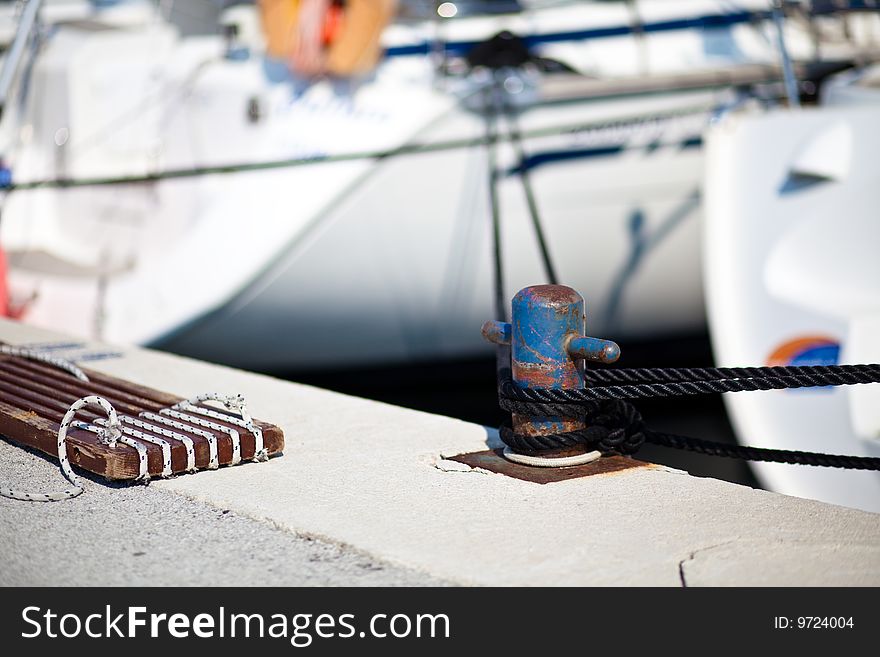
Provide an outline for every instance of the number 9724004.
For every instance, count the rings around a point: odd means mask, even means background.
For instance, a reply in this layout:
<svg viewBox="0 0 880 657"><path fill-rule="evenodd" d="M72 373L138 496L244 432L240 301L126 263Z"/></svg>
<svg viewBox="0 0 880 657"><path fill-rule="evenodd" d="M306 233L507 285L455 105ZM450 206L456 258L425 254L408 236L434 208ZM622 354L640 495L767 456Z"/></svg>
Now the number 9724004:
<svg viewBox="0 0 880 657"><path fill-rule="evenodd" d="M854 627L853 617L833 617L805 616L797 618L797 627L800 629L846 629Z"/></svg>

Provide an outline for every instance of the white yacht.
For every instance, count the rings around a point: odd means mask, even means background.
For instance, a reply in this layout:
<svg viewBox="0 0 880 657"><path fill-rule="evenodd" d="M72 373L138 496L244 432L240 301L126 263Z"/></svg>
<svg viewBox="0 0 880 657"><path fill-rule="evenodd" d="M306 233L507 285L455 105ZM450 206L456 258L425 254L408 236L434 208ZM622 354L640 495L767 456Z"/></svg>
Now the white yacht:
<svg viewBox="0 0 880 657"><path fill-rule="evenodd" d="M666 0L558 2L524 0L403 3L400 18L384 32L385 58L369 79L302 82L266 58L254 6L234 5L219 15L219 28L182 33L172 20L183 2L44 2L7 3L0 145L4 169L0 246L6 251L11 308L23 321L114 342L159 346L206 359L266 370L414 361L476 354L486 349L478 328L493 313L488 160L492 149L496 159L506 294L546 279L520 175L529 173L548 250L561 280L585 294L592 331L619 339L690 331L705 326L700 251L704 131L712 116L749 98L772 106L782 94L777 38L767 0ZM785 37L809 95L828 70L848 67L880 45L878 16L806 10L786 21ZM474 53L505 51L519 64L492 74ZM497 83L503 91L503 115L492 120L485 89ZM517 151L512 124L522 132L522 157ZM491 148L486 137L494 127L499 143Z"/></svg>

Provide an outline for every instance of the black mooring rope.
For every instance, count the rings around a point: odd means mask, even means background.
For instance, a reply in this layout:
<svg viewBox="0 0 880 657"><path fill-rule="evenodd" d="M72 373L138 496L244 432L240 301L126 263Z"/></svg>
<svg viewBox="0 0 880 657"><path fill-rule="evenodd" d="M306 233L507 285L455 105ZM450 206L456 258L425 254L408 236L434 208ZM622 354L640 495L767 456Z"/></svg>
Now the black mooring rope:
<svg viewBox="0 0 880 657"><path fill-rule="evenodd" d="M718 368L622 370L607 370L596 376L593 370L585 374L586 389L540 389L518 388L508 376L502 377L499 383L500 397L516 401L580 404L584 402L607 400L637 399L715 393L863 384L880 382L880 364L858 365L765 368L736 368L727 370ZM625 381L653 380L662 382L616 384L614 380Z"/></svg>
<svg viewBox="0 0 880 657"><path fill-rule="evenodd" d="M624 399L657 396L689 395L698 392L719 392L859 384L880 382L880 364L860 365L756 368L731 368L592 370L584 375L588 388L576 390L521 389L512 382L509 369L500 370L499 404L503 410L524 415L563 416L583 418L587 429L556 434L536 436L515 433L509 424L501 427L500 436L503 442L514 450L544 451L583 445L600 451L604 454L634 454L646 442L653 444L715 456L748 460L864 470L880 470L880 458L771 449L728 444L680 435L654 431L646 427L638 410ZM618 381L660 381L664 383L608 384ZM597 391L604 391L600 397L590 396Z"/></svg>
<svg viewBox="0 0 880 657"><path fill-rule="evenodd" d="M880 373L880 365L847 365L843 366L792 366L721 368L649 368L627 369L587 369L584 374L585 381L588 386L597 383L666 383L688 381L705 381L725 379L771 377L786 376L808 376L843 375L850 373Z"/></svg>

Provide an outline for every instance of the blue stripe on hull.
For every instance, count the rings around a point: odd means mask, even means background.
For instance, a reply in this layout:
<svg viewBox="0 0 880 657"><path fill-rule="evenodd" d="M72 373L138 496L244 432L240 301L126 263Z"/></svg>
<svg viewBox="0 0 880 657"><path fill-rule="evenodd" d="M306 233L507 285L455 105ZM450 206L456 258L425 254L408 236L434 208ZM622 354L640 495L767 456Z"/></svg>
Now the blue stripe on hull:
<svg viewBox="0 0 880 657"><path fill-rule="evenodd" d="M541 34L524 36L525 45L531 47L547 43L553 43L607 38L647 33L657 33L690 29L716 29L756 21L767 20L771 15L769 11L757 12L742 11L720 14L714 14L642 24L636 27L625 25ZM426 55L435 47L435 43L427 41L419 44L391 47L386 50L386 57ZM449 55L464 55L483 41L454 41L442 44Z"/></svg>
<svg viewBox="0 0 880 657"><path fill-rule="evenodd" d="M645 34L694 29L719 29L747 23L768 20L773 16L771 11L738 11L646 23L637 26L625 25L531 35L524 36L527 46L531 47L547 43L553 43L617 37L637 34ZM442 45L449 55L464 55L482 41L455 41L442 44L427 41L419 44L389 47L386 51L386 57L428 55L436 45ZM813 15L824 15L837 13L843 11L878 11L878 7L874 4L874 0L851 0L847 2L834 2L813 10Z"/></svg>
<svg viewBox="0 0 880 657"><path fill-rule="evenodd" d="M525 157L519 166L512 167L505 172L509 176L520 174L523 170L532 171L544 165L562 162L613 156L618 155L631 148L624 145L617 145L613 146L546 151L533 153ZM680 142L677 147L681 150L700 147L703 142L702 137L696 136ZM645 146L645 150L650 151L656 150L662 146L653 143Z"/></svg>

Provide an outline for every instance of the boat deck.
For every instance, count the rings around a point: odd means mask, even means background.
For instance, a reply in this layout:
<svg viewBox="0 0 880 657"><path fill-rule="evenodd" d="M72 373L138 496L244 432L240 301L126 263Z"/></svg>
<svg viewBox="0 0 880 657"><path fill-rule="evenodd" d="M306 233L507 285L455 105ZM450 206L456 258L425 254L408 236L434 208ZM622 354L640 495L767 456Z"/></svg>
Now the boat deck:
<svg viewBox="0 0 880 657"><path fill-rule="evenodd" d="M880 585L880 515L752 489L646 463L583 477L535 483L450 458L485 451L498 445L494 432L481 426L147 350L92 344L89 349L120 354L86 363L89 368L185 397L208 391L244 394L252 414L283 427L286 446L282 457L138 485L109 484L99 479L86 480L86 492L76 499L53 503L29 503L0 498L0 548L7 559L0 585L130 584L379 585L455 584L472 585ZM17 488L54 489L62 482L57 463L0 440L0 480ZM14 344L66 341L64 336L0 320L0 340ZM462 460L478 464L486 455Z"/></svg>

